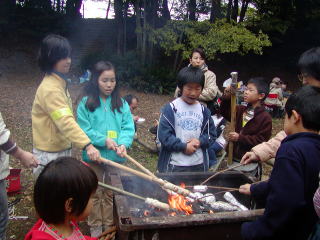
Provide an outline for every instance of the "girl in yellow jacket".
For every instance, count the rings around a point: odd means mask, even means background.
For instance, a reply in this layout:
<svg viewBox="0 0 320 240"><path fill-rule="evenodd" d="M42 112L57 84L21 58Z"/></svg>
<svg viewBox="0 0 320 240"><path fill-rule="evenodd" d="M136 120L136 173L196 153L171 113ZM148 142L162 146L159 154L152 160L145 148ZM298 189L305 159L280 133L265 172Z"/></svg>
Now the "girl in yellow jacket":
<svg viewBox="0 0 320 240"><path fill-rule="evenodd" d="M71 152L72 144L81 149L85 149L90 159L97 162L100 158L100 152L92 145L90 140L77 123L73 114L72 107L72 102L67 87L67 79L65 75L69 72L71 61L70 55L71 51L71 47L67 39L58 35L48 35L42 42L38 61L40 69L46 74L37 90L32 109L33 152L40 162L40 165L33 171L37 177L45 165L56 158L64 156L71 156Z"/></svg>

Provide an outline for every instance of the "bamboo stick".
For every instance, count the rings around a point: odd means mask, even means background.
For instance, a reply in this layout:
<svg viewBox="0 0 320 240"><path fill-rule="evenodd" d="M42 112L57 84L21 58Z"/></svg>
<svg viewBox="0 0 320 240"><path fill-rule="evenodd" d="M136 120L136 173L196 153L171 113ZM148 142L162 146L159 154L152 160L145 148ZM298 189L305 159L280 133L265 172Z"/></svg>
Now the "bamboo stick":
<svg viewBox="0 0 320 240"><path fill-rule="evenodd" d="M120 169L131 173L147 180L150 181L157 183L164 188L191 198L196 198L196 196L190 191L179 186L173 184L169 182L159 178L154 175L152 176L150 176L146 174L130 168L120 164L104 158L100 157L100 161L106 164Z"/></svg>
<svg viewBox="0 0 320 240"><path fill-rule="evenodd" d="M169 205L169 204L161 202L161 201L151 198L146 198L121 189L115 187L101 182L98 182L98 185L105 188L109 189L115 192L136 198L142 200L147 204L149 204L153 206L167 211L171 209Z"/></svg>
<svg viewBox="0 0 320 240"><path fill-rule="evenodd" d="M141 164L138 162L133 158L127 154L124 154L124 157L128 160L134 164L144 172L150 176L155 177L156 179L156 177L151 171L146 168Z"/></svg>
<svg viewBox="0 0 320 240"><path fill-rule="evenodd" d="M208 178L199 185L203 185L211 179L216 176L222 173L227 171L241 166L245 164L241 164L240 162L240 164L233 166L223 170L217 172Z"/></svg>
<svg viewBox="0 0 320 240"><path fill-rule="evenodd" d="M101 183L103 182L98 182L98 185L102 187L106 188L115 192L119 192L118 193L126 195L132 197L145 201L147 199L145 198L140 196L126 191L112 186L107 184Z"/></svg>
<svg viewBox="0 0 320 240"><path fill-rule="evenodd" d="M164 180L158 178L154 176L154 177L130 168L120 164L107 159L105 159L101 157L100 160L104 163L106 164L120 169L131 173L147 180L158 183L162 185L164 184Z"/></svg>
<svg viewBox="0 0 320 240"><path fill-rule="evenodd" d="M238 73L236 72L232 72L231 74L232 80L231 89L231 115L230 128L230 132L235 132L236 113L236 93L233 89L236 88ZM231 165L233 161L233 153L234 143L231 141L229 141L228 158L228 162L227 160L228 165Z"/></svg>

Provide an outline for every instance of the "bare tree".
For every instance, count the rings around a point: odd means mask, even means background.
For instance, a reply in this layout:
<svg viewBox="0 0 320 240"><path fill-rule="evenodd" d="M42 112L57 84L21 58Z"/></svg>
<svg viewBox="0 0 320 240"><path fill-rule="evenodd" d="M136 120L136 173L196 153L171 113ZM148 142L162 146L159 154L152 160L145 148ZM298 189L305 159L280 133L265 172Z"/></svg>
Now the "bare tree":
<svg viewBox="0 0 320 240"><path fill-rule="evenodd" d="M221 18L221 0L211 0L211 7L210 18L210 22L213 23L217 18Z"/></svg>

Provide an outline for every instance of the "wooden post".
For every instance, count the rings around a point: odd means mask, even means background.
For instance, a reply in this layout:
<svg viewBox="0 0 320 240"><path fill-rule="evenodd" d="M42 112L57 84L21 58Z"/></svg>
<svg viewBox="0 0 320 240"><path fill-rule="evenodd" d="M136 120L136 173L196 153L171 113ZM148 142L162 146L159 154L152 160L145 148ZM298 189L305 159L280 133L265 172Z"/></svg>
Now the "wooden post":
<svg viewBox="0 0 320 240"><path fill-rule="evenodd" d="M236 72L232 72L231 75L232 79L231 88L231 117L230 128L230 132L235 132L236 113L236 95L237 83L238 73ZM233 161L233 150L234 146L233 142L229 141L228 158L228 165L231 165Z"/></svg>

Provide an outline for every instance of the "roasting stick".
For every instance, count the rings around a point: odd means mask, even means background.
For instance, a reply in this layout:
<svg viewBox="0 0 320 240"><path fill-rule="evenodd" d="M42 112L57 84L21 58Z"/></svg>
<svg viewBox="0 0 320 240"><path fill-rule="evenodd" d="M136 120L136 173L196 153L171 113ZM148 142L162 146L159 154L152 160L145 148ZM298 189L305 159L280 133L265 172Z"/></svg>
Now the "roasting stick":
<svg viewBox="0 0 320 240"><path fill-rule="evenodd" d="M228 191L230 192L234 191L238 191L239 189L240 188L235 188L232 190L233 189L218 192L214 193L217 194L224 193ZM266 180L262 180L252 183L250 184L253 185L254 185L259 183L268 181L270 179L264 179Z"/></svg>
<svg viewBox="0 0 320 240"><path fill-rule="evenodd" d="M104 158L100 157L101 162L105 163L106 164L120 169L131 173L147 180L157 183L163 187L164 188L172 191L185 196L195 199L197 197L192 192L179 186L173 184L169 182L159 178L153 175L153 176L148 175L146 174L130 168L120 164Z"/></svg>
<svg viewBox="0 0 320 240"><path fill-rule="evenodd" d="M149 170L133 158L127 154L124 154L124 157L135 165L143 171L148 175L155 178L159 178L157 177ZM162 189L166 191L169 195L173 195L176 193L171 190L167 189L163 186L162 185Z"/></svg>
<svg viewBox="0 0 320 240"><path fill-rule="evenodd" d="M231 191L238 190L238 188L225 187L221 186L207 186L207 188L217 189L228 190L226 191L230 190ZM185 186L189 188L195 187L193 186Z"/></svg>
<svg viewBox="0 0 320 240"><path fill-rule="evenodd" d="M237 91L233 90L237 88L237 83L238 73L236 72L232 72L231 75L232 79L231 88L231 115L230 128L230 132L235 132L236 113L236 92ZM229 141L228 158L228 162L227 160L228 165L231 165L233 161L233 153L234 143L231 141Z"/></svg>
<svg viewBox="0 0 320 240"><path fill-rule="evenodd" d="M240 162L240 164L233 166L223 170L217 172L208 178L199 185L203 185L209 181L209 180L222 173L230 170L241 166L245 164L241 164Z"/></svg>
<svg viewBox="0 0 320 240"><path fill-rule="evenodd" d="M115 192L136 198L142 200L146 203L153 206L158 208L160 209L167 210L165 211L171 210L169 204L161 202L155 199L151 198L145 198L140 196L126 191L115 187L101 182L98 182L98 185L102 187L106 188Z"/></svg>
<svg viewBox="0 0 320 240"><path fill-rule="evenodd" d="M150 176L157 178L151 171L146 168L141 164L133 158L127 154L124 154L124 157L135 165L139 168L144 172Z"/></svg>

